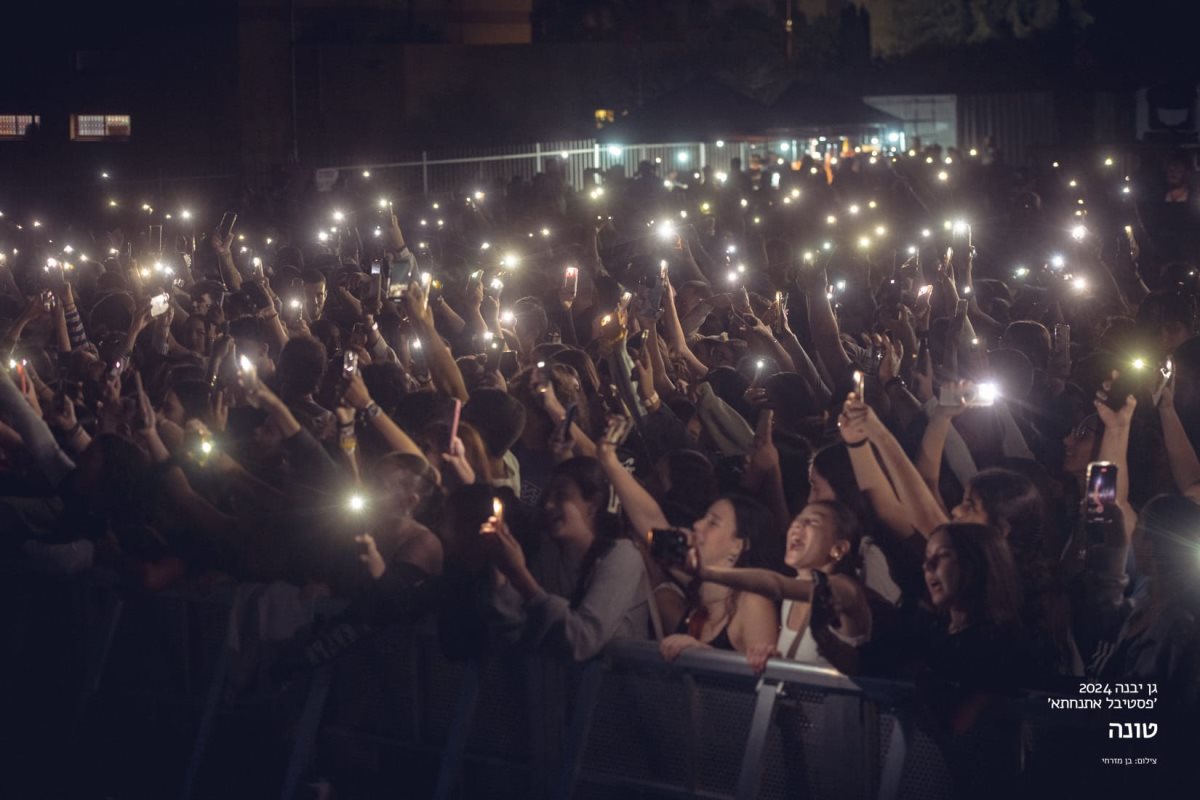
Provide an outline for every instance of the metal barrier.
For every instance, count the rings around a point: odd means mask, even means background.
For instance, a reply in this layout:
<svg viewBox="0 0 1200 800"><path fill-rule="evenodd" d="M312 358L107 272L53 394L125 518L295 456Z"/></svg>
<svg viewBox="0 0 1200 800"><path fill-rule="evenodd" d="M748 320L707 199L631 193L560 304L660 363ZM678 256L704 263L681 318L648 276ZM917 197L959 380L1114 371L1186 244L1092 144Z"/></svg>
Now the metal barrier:
<svg viewBox="0 0 1200 800"><path fill-rule="evenodd" d="M600 658L581 665L514 653L467 664L444 659L433 630L384 630L352 654L311 674L280 784L284 800L296 797L321 742L345 742L380 755L400 753L406 785L427 785L430 797L531 797L564 800L615 796L737 798L935 798L951 796L949 774L938 748L912 721L914 687L895 681L849 678L828 669L779 660L769 661L763 675L753 675L740 654L696 649L683 652L673 664L664 663L654 642L614 642ZM180 797L199 797L206 750L218 719L229 706L227 628L233 606L210 618L220 633L193 637L212 643L207 654L193 654L206 663L207 687L195 696L198 719ZM85 681L80 691L78 731L91 698L106 690L102 679L124 611L130 607L110 586L92 584L88 592L96 601ZM192 606L165 618L185 625L201 621L195 605L221 605L223 594L198 597L179 595L140 600L148 604Z"/></svg>

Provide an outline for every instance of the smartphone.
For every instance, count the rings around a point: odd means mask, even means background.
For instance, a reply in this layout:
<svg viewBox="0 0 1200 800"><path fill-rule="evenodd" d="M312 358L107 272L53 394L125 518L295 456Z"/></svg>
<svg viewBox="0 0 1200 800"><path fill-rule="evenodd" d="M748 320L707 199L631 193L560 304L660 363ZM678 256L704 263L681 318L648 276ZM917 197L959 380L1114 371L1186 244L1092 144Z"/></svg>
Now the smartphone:
<svg viewBox="0 0 1200 800"><path fill-rule="evenodd" d="M370 276L381 276L383 265L381 260L376 259L371 262L370 271Z"/></svg>
<svg viewBox="0 0 1200 800"><path fill-rule="evenodd" d="M516 351L508 350L502 352L499 358L499 370L501 374L508 381L519 372L519 365Z"/></svg>
<svg viewBox="0 0 1200 800"><path fill-rule="evenodd" d="M966 299L959 299L956 308L955 317L965 319L967 315L969 307L969 301Z"/></svg>
<svg viewBox="0 0 1200 800"><path fill-rule="evenodd" d="M854 390L860 402L865 400L865 374L861 371L857 370L853 372Z"/></svg>
<svg viewBox="0 0 1200 800"><path fill-rule="evenodd" d="M1069 324L1059 323L1054 325L1054 347L1056 351L1063 352L1069 352L1070 344L1070 336L1071 328Z"/></svg>
<svg viewBox="0 0 1200 800"><path fill-rule="evenodd" d="M570 441L571 437L570 431L578 416L578 405L572 402L567 409L566 414L556 433L556 437L561 441Z"/></svg>
<svg viewBox="0 0 1200 800"><path fill-rule="evenodd" d="M1089 544L1103 544L1104 525L1111 521L1107 509L1116 504L1118 468L1114 463L1105 461L1095 461L1088 464L1086 475L1086 488L1084 518L1088 536Z"/></svg>
<svg viewBox="0 0 1200 800"><path fill-rule="evenodd" d="M347 382L351 381L358 370L358 365L359 357L357 352L347 349L343 355L343 360L342 377Z"/></svg>
<svg viewBox="0 0 1200 800"><path fill-rule="evenodd" d="M284 307L281 311L281 315L285 322L297 322L301 320L303 315L304 302L299 296L292 296L284 303Z"/></svg>
<svg viewBox="0 0 1200 800"><path fill-rule="evenodd" d="M977 408L993 406L998 395L996 384L988 383L982 383L976 384L971 388L965 390L957 384L947 384L941 386L939 390L939 405L953 407L964 405L968 408Z"/></svg>
<svg viewBox="0 0 1200 800"><path fill-rule="evenodd" d="M500 370L501 357L503 353L498 342L493 341L487 348L485 360L485 370L490 373Z"/></svg>
<svg viewBox="0 0 1200 800"><path fill-rule="evenodd" d="M659 275L652 275L639 282L638 293L640 313L650 317L656 318L662 314L662 303L663 285Z"/></svg>
<svg viewBox="0 0 1200 800"><path fill-rule="evenodd" d="M44 309L47 313L53 311L57 303L56 297L52 291L48 290L44 290L41 294L41 301Z"/></svg>
<svg viewBox="0 0 1200 800"><path fill-rule="evenodd" d="M644 347L648 336L648 331L642 330L628 339L627 345L627 349L630 355L635 359L639 358Z"/></svg>
<svg viewBox="0 0 1200 800"><path fill-rule="evenodd" d="M409 259L400 259L391 265L388 278L388 298L395 298L403 297L409 285L417 279L415 260Z"/></svg>
<svg viewBox="0 0 1200 800"><path fill-rule="evenodd" d="M259 385L256 366L246 355L240 355L237 362L239 381L244 388L252 391L257 389Z"/></svg>
<svg viewBox="0 0 1200 800"><path fill-rule="evenodd" d="M931 294L933 287L931 284L921 286L918 290L917 295L918 298L926 296Z"/></svg>
<svg viewBox="0 0 1200 800"><path fill-rule="evenodd" d="M481 283L484 274L482 270L477 270L470 273L467 284L467 292L469 296Z"/></svg>
<svg viewBox="0 0 1200 800"><path fill-rule="evenodd" d="M676 529L651 529L648 534L651 556L657 561L669 566L679 566L686 564L690 541L686 532Z"/></svg>
<svg viewBox="0 0 1200 800"><path fill-rule="evenodd" d="M226 211L223 215L216 232L223 242L231 235L237 219L237 213L230 211Z"/></svg>
<svg viewBox="0 0 1200 800"><path fill-rule="evenodd" d="M564 278L564 288L572 299L576 298L578 285L578 268L571 266L565 269Z"/></svg>
<svg viewBox="0 0 1200 800"><path fill-rule="evenodd" d="M166 313L170 306L170 297L168 293L164 292L151 297L150 309L151 317L156 318Z"/></svg>
<svg viewBox="0 0 1200 800"><path fill-rule="evenodd" d="M251 259L252 267L252 272L255 277L260 278L265 277L263 263L260 257L255 256Z"/></svg>
<svg viewBox="0 0 1200 800"><path fill-rule="evenodd" d="M163 253L163 243L162 239L163 235L162 225L152 225L148 226L148 245L152 253L159 254Z"/></svg>
<svg viewBox="0 0 1200 800"><path fill-rule="evenodd" d="M108 371L107 376L109 380L119 377L122 373L126 362L122 359L117 359L113 364Z"/></svg>

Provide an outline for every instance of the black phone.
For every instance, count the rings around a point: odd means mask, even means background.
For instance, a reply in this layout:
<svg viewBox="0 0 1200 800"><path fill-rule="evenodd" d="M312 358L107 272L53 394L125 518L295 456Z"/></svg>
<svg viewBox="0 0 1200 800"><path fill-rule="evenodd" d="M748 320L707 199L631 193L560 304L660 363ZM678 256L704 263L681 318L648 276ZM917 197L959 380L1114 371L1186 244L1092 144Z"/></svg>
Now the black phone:
<svg viewBox="0 0 1200 800"><path fill-rule="evenodd" d="M628 339L627 345L627 349L632 357L636 359L640 356L648 336L647 330L642 330Z"/></svg>
<svg viewBox="0 0 1200 800"><path fill-rule="evenodd" d="M511 350L503 352L500 357L499 366L499 370L506 380L509 380L519 372L519 365L516 352Z"/></svg>
<svg viewBox="0 0 1200 800"><path fill-rule="evenodd" d="M226 211L223 215L216 232L222 241L228 238L232 232L237 219L237 213L230 211Z"/></svg>
<svg viewBox="0 0 1200 800"><path fill-rule="evenodd" d="M569 442L571 439L570 430L576 419L578 414L578 405L572 402L567 409L565 417L558 427L555 434L555 438L560 441Z"/></svg>
<svg viewBox="0 0 1200 800"><path fill-rule="evenodd" d="M493 372L500 369L501 359L504 352L498 342L494 342L487 348L485 360L485 368L487 372Z"/></svg>
<svg viewBox="0 0 1200 800"><path fill-rule="evenodd" d="M652 529L649 533L650 550L652 558L668 566L678 566L686 563L690 543L688 535L684 531L676 529Z"/></svg>

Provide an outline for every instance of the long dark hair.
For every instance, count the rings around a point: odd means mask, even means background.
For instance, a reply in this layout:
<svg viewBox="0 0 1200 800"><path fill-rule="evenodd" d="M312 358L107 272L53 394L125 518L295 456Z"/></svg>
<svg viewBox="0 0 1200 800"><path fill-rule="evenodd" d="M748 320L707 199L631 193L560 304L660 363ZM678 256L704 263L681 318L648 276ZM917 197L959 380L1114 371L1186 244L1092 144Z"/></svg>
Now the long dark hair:
<svg viewBox="0 0 1200 800"><path fill-rule="evenodd" d="M966 614L969 624L988 622L1000 624L1016 620L1021 603L1021 590L1012 556L1004 537L992 527L973 523L951 522L939 526L932 534L942 532L946 534L955 553L961 571L958 604Z"/></svg>
<svg viewBox="0 0 1200 800"><path fill-rule="evenodd" d="M618 518L607 511L610 494L610 485L599 462L591 457L574 457L557 465L551 474L550 480L567 480L574 484L584 502L595 506L596 510L593 519L595 538L583 558L573 592L569 600L572 608L577 608L585 596L594 574L596 563L612 549L621 534ZM542 498L549 496L547 491Z"/></svg>

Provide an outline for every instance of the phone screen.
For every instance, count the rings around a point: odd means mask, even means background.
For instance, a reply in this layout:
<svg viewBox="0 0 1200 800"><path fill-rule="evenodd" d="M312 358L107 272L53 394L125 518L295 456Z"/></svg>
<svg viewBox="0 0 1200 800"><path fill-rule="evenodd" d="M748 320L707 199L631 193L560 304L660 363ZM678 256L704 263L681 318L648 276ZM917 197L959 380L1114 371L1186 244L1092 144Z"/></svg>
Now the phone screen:
<svg viewBox="0 0 1200 800"><path fill-rule="evenodd" d="M152 297L150 309L152 318L158 317L166 313L169 307L169 295L165 292Z"/></svg>
<svg viewBox="0 0 1200 800"><path fill-rule="evenodd" d="M1104 522L1105 518L1105 507L1116 504L1118 467L1112 462L1096 461L1088 464L1087 471L1085 504L1086 502L1085 518L1088 523Z"/></svg>
<svg viewBox="0 0 1200 800"><path fill-rule="evenodd" d="M347 381L352 380L358 369L358 354L354 351L350 350L346 350L343 356L343 378Z"/></svg>

